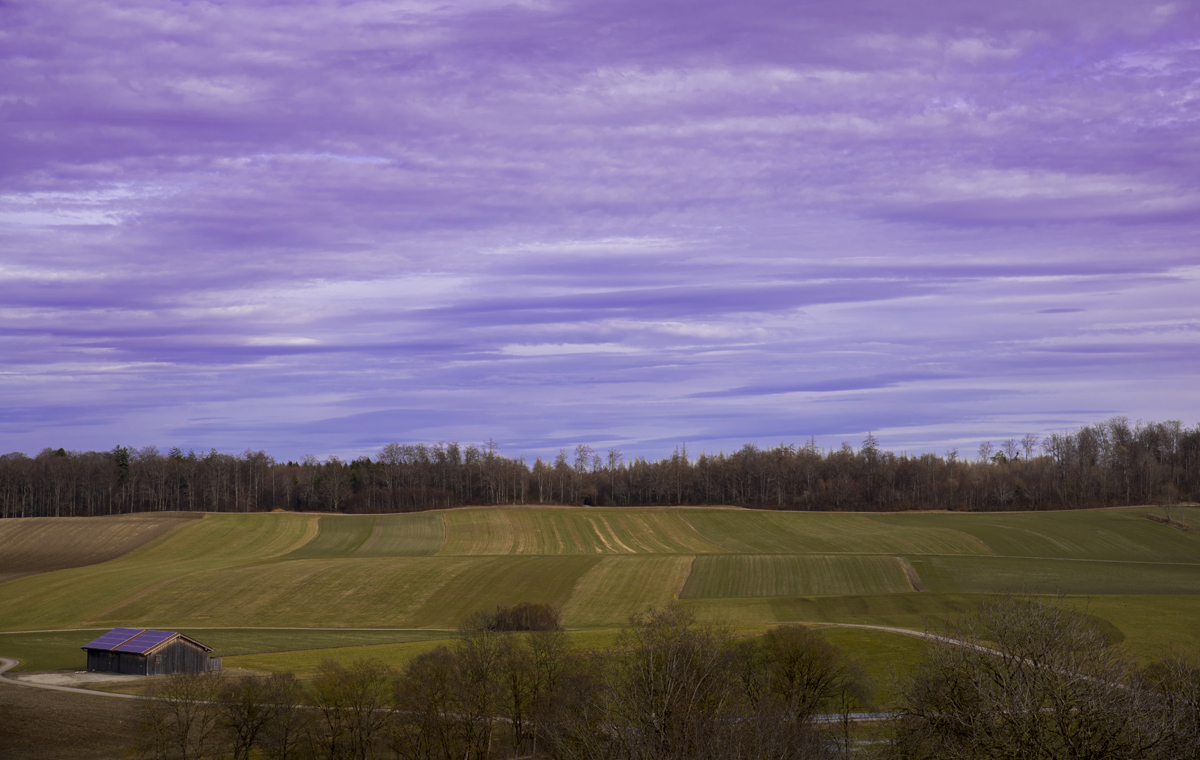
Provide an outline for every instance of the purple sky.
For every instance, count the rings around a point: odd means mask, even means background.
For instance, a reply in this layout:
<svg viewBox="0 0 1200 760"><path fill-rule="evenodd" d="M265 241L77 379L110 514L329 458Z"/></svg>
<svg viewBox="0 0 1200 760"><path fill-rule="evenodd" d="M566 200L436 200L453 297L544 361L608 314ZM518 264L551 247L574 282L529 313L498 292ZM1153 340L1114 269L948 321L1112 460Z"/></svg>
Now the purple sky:
<svg viewBox="0 0 1200 760"><path fill-rule="evenodd" d="M1200 420L1200 14L1195 3L1091 2L541 2L202 3L21 0L0 6L0 450L107 449L116 444L264 449L280 457L372 454L386 441L497 440L505 454L541 455L580 442L659 457L685 441L693 452L808 439L831 447L874 431L884 448L924 451L1069 428L1121 414L1134 418Z"/></svg>

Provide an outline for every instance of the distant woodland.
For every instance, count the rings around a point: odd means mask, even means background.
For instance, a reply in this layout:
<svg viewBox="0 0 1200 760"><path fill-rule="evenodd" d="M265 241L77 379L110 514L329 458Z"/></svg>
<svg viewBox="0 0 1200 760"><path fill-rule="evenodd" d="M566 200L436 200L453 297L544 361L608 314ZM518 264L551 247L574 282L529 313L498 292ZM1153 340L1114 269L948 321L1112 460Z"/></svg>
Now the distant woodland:
<svg viewBox="0 0 1200 760"><path fill-rule="evenodd" d="M77 516L156 511L252 512L278 509L362 513L403 512L474 505L541 504L612 506L723 504L777 510L876 511L943 509L970 511L1061 509L1200 501L1200 424L1189 429L1179 422L1133 424L1119 417L1071 432L982 443L975 452L913 455L883 450L871 434L857 448L848 443L834 449L782 444L765 450L749 444L735 452L689 456L685 446L658 460L624 456L616 449L600 452L581 444L549 461L500 456L496 444L386 444L376 457L278 462L262 450L231 454L118 446L109 452L82 452L47 448L33 458L19 452L0 456L0 517Z"/></svg>

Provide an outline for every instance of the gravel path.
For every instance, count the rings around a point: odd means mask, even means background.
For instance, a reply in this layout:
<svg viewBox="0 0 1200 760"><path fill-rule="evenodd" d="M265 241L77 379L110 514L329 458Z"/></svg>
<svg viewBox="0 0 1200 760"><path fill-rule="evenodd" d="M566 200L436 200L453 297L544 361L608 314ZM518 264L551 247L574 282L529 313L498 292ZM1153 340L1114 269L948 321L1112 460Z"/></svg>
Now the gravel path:
<svg viewBox="0 0 1200 760"><path fill-rule="evenodd" d="M19 661L15 659L0 657L0 682L8 684L30 688L37 688L65 692L126 699L140 699L140 696L98 691L87 689L53 684L28 681L5 676L4 673L17 665Z"/></svg>

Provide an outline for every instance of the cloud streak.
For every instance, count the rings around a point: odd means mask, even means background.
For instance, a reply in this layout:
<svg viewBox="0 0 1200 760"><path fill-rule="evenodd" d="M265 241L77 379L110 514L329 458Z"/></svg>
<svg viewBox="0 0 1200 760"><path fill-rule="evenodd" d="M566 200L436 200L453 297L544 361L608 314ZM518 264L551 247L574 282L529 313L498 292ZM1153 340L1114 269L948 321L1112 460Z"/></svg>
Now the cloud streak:
<svg viewBox="0 0 1200 760"><path fill-rule="evenodd" d="M4 5L0 136L0 449L107 448L118 442L355 456L388 441L498 439L510 453L544 454L579 441L653 455L685 440L695 451L808 438L833 446L873 429L887 447L925 450L1070 426L1108 415L1196 420L1200 406L1191 381L1200 371L1197 236L1200 213L1200 14L1189 4L1098 2L1085 9L1021 1L998 9L933 2L854 2L814 8L789 3L557 2L219 4L55 0Z"/></svg>

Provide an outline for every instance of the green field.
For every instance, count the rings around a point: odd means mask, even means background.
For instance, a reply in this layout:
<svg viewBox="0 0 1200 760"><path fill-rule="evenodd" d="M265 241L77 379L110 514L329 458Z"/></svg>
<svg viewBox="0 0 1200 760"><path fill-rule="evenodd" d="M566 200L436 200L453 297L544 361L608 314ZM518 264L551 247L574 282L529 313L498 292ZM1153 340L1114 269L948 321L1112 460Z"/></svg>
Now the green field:
<svg viewBox="0 0 1200 760"><path fill-rule="evenodd" d="M445 512L449 535L441 554L470 556L504 554L549 555L662 554L687 554L723 552L728 550L703 536L674 510L644 509L627 510L585 509L463 509Z"/></svg>
<svg viewBox="0 0 1200 760"><path fill-rule="evenodd" d="M913 557L911 563L931 592L1026 592L1077 595L1200 595L1200 565L1167 564L1015 558Z"/></svg>
<svg viewBox="0 0 1200 760"><path fill-rule="evenodd" d="M680 598L785 597L822 596L856 594L905 593L913 590L906 576L901 558L889 556L853 555L711 555L697 557Z"/></svg>
<svg viewBox="0 0 1200 760"><path fill-rule="evenodd" d="M0 655L21 657L25 669L74 668L82 662L77 647L100 629L119 625L186 630L214 646L230 667L310 671L322 658L373 655L398 663L446 638L470 613L525 601L555 604L577 636L609 636L636 611L677 601L703 620L757 628L783 622L874 624L920 630L967 612L987 593L1014 591L1066 594L1143 656L1200 645L1200 531L1181 531L1143 518L1148 508L1074 512L993 514L925 513L880 515L757 511L722 508L469 508L400 515L209 514L198 520L174 516L65 519L60 523L0 521L0 580L0 632ZM880 632L834 628L829 635L871 658L910 660L917 644ZM1182 519L1200 525L1200 509L1187 508ZM321 631L267 631L263 628L313 628ZM90 629L56 634L18 632Z"/></svg>
<svg viewBox="0 0 1200 760"><path fill-rule="evenodd" d="M1180 531L1146 519L1145 514L1160 511L1152 506L1136 508L1036 513L970 514L933 513L873 516L873 520L902 529L918 528L951 530L974 537L989 548L988 553L1000 556L1056 558L1142 562L1176 562L1192 564L1200 562L1200 530ZM1187 508L1179 510L1185 521L1200 528L1200 508Z"/></svg>
<svg viewBox="0 0 1200 760"><path fill-rule="evenodd" d="M336 652L343 649L447 640L446 632L373 630L273 630L228 628L216 629L183 627L177 629L214 648L223 658L227 667L238 667L238 658L282 654L289 656L302 651L319 658L318 652ZM81 647L106 632L107 628L40 633L0 633L0 649L6 656L19 658L27 670L73 670L83 668L85 660Z"/></svg>

